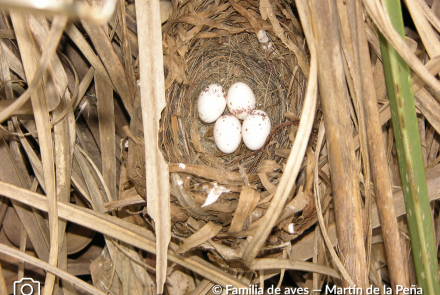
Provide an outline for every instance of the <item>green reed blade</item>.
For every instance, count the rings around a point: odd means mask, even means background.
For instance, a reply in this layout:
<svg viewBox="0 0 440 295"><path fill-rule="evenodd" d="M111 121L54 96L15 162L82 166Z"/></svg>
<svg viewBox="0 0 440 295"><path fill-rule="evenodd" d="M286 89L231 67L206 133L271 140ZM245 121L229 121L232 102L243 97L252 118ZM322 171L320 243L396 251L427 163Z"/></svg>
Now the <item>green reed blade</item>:
<svg viewBox="0 0 440 295"><path fill-rule="evenodd" d="M390 103L393 124L403 191L404 195L413 254L419 287L423 289L423 294L440 294L440 289L437 271L438 267L437 257L434 245L434 235L428 195L420 141L409 67L398 54L387 40L380 33L380 42L387 89ZM404 39L404 30L400 4L400 0L384 0L389 16L394 27Z"/></svg>

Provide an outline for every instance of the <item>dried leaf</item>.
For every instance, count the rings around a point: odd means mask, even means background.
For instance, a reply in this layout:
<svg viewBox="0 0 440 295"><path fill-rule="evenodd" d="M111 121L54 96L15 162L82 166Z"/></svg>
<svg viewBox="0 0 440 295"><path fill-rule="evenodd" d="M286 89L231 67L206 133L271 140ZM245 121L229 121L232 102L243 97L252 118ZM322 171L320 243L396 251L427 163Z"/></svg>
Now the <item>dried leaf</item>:
<svg viewBox="0 0 440 295"><path fill-rule="evenodd" d="M9 68L19 76L20 78L25 79L25 75L22 63L21 62L3 41L4 40L0 40L0 43L2 47L2 54L7 61Z"/></svg>
<svg viewBox="0 0 440 295"><path fill-rule="evenodd" d="M51 76L45 75L43 76L45 89L46 98L48 102L48 108L52 111L58 106L61 97L64 97L68 82L67 76L61 63L58 57L54 54L48 67L48 74ZM49 26L46 20L43 16L36 17L31 15L27 15L26 18L34 40L40 53L42 53L49 33Z"/></svg>
<svg viewBox="0 0 440 295"><path fill-rule="evenodd" d="M161 39L160 9L158 1L146 2L137 2L136 11L136 17L138 26L140 58L140 79L142 114L144 131L145 147L146 176L147 198L147 207L148 213L155 222L157 260L156 261L157 292L162 293L164 284L166 279L167 261L167 250L171 235L170 212L170 199L169 176L168 167L158 147L159 121L161 117L161 113L166 104L165 99L165 92L163 62L163 57Z"/></svg>
<svg viewBox="0 0 440 295"><path fill-rule="evenodd" d="M170 285L167 285L168 290L168 294L185 294L187 291L192 290L195 288L194 278L189 274L185 272L185 270L180 267L173 267L172 273L168 276L167 280L169 284Z"/></svg>
<svg viewBox="0 0 440 295"><path fill-rule="evenodd" d="M266 174L267 173L261 172L263 173L257 173L257 174L259 177L262 184L267 191L271 194L275 193L276 191L276 186L271 182L269 180Z"/></svg>
<svg viewBox="0 0 440 295"><path fill-rule="evenodd" d="M415 103L416 107L420 110L427 120L435 129L438 133L440 130L440 105L431 95L426 89L423 88L415 94Z"/></svg>
<svg viewBox="0 0 440 295"><path fill-rule="evenodd" d="M256 171L258 173L270 173L275 172L281 170L281 166L273 160L263 160L259 165ZM289 151L290 153L290 150Z"/></svg>
<svg viewBox="0 0 440 295"><path fill-rule="evenodd" d="M55 185L55 173L54 168L53 145L51 134L50 120L48 115L48 111L42 87L41 86L36 88L36 93L31 97L37 128L43 167L45 178L46 192L50 210L49 217L50 241L49 264L56 266L58 258L58 239L59 235L58 230L58 220L57 203ZM37 62L31 58L35 55L35 49L31 38L29 29L23 15L17 12L11 11L11 16L23 60L24 67L28 81L38 78L37 74ZM55 279L54 275L48 273L46 277L45 294L50 294L53 290ZM55 32L58 26L64 27L67 21L67 17L55 17L51 33ZM48 39L54 38L50 34Z"/></svg>
<svg viewBox="0 0 440 295"><path fill-rule="evenodd" d="M20 252L20 251L0 243L0 252L8 255L30 264L34 265L38 267L41 267L47 271L56 275L66 281L73 283L77 286L82 290L86 292L90 292L92 294L101 295L105 295L106 293L100 291L94 287L80 279L47 263L28 254Z"/></svg>
<svg viewBox="0 0 440 295"><path fill-rule="evenodd" d="M399 34L396 31L390 22L389 18L383 17L388 14L385 12L383 7L374 0L364 0L363 2L365 6L368 13L374 22L381 31L385 38L391 43L393 47L399 54L413 71L426 83L436 91L440 93L440 83L434 76L429 74L428 70L424 67L417 57L413 54Z"/></svg>
<svg viewBox="0 0 440 295"><path fill-rule="evenodd" d="M101 146L100 147L102 159L102 174L105 182L110 190L108 198L111 201L117 199L118 196L116 188L116 150L115 127L115 117L113 95L113 91L111 87L99 73L95 73L95 80L96 94L98 101L98 114L99 122L100 142Z"/></svg>
<svg viewBox="0 0 440 295"><path fill-rule="evenodd" d="M228 234L236 233L241 231L245 222L257 205L257 204L260 199L260 194L255 190L247 186L243 186L241 191L238 205L236 209L230 226L228 232Z"/></svg>
<svg viewBox="0 0 440 295"><path fill-rule="evenodd" d="M171 183L171 194L176 197L179 201L180 205L185 208L189 208L187 209L194 214L204 216L209 214L199 206L191 195L183 186L183 182L178 173L170 173Z"/></svg>
<svg viewBox="0 0 440 295"><path fill-rule="evenodd" d="M308 200L305 195L304 192L300 191L285 207L278 220L277 219L277 223L281 222L283 220L293 216L294 214L303 210L308 203Z"/></svg>
<svg viewBox="0 0 440 295"><path fill-rule="evenodd" d="M304 260L310 259L313 255L314 232L301 238L301 240L292 245L291 259ZM427 172L427 178L428 192L430 201L440 198L440 189L438 186L440 179L440 174L438 169L433 169ZM406 214L406 211L402 191L400 190L393 193L393 195L396 217ZM379 217L376 205L374 203L372 206L371 225L373 229L379 227L380 225ZM327 230L330 240L333 245L337 245L336 228L334 222L328 226ZM323 211L324 209L324 203L323 205Z"/></svg>
<svg viewBox="0 0 440 295"><path fill-rule="evenodd" d="M239 173L231 172L204 166L200 165L188 164L183 164L169 163L168 165L170 173L175 172L185 173L209 180L215 181L221 184L236 185L242 185L243 183L242 177ZM254 175L249 175L249 181L254 184L259 176Z"/></svg>
<svg viewBox="0 0 440 295"><path fill-rule="evenodd" d="M138 194L134 188L133 187L130 191L134 193L132 194L123 194L120 198L120 199L112 201L105 203L105 208L109 211L116 209L121 208L132 205L141 204L145 203L145 199L144 199Z"/></svg>
<svg viewBox="0 0 440 295"><path fill-rule="evenodd" d="M18 202L13 201L14 208L22 223L34 248L37 255L43 260L47 261L49 256L48 244L49 240L49 231L43 220L43 225L47 228L43 228L44 232L40 228L35 216L29 206ZM11 168L14 166L11 159L7 153L4 141L0 141L0 156L2 160L2 165L3 169L0 169L0 178L4 181L11 183L15 185L20 185L20 178L14 170L10 171L4 168ZM23 184L27 186L27 183Z"/></svg>
<svg viewBox="0 0 440 295"><path fill-rule="evenodd" d="M119 59L102 27L85 20L82 20L82 24L90 37L100 58L101 59L116 90L120 96L127 111L131 115L133 111L133 102L135 91L134 86L130 80L120 60Z"/></svg>
<svg viewBox="0 0 440 295"><path fill-rule="evenodd" d="M180 253L184 253L193 248L196 247L201 244L214 237L222 230L222 225L218 224L211 221L207 223L202 227L202 228L195 233L189 237L180 245L179 249Z"/></svg>
<svg viewBox="0 0 440 295"><path fill-rule="evenodd" d="M339 272L331 268L319 265L309 262L298 261L286 259L276 259L264 258L262 259L254 259L251 265L251 269L255 270L266 269L288 269L297 270L315 273L319 273L337 278L341 278Z"/></svg>
<svg viewBox="0 0 440 295"><path fill-rule="evenodd" d="M78 207L63 203L58 203L59 217L81 225L122 241L151 253L156 253L155 241L154 235L146 229L135 225L123 220L94 211ZM211 265L201 258L196 256L186 257L176 256L172 250L167 253L170 261L177 263L203 276L206 276L215 282L223 286L230 285L238 287L248 287L245 284L221 270ZM46 197L17 187L4 182L0 180L0 190L1 194L7 197L27 204L40 210L47 212L48 208ZM170 245L176 249L177 247L174 243Z"/></svg>
<svg viewBox="0 0 440 295"><path fill-rule="evenodd" d="M89 44L82 34L77 28L74 23L70 23L65 29L66 34L75 44L79 48L93 68L100 73L103 78L107 80L108 83L112 85L113 89L114 87L111 80L102 62L96 54L92 47Z"/></svg>

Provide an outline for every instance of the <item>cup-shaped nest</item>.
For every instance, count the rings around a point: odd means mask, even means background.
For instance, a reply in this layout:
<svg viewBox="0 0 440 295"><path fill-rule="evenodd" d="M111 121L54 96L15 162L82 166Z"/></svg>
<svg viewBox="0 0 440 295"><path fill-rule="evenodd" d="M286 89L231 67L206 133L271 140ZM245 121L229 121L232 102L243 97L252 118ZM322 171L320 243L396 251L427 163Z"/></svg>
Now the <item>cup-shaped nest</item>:
<svg viewBox="0 0 440 295"><path fill-rule="evenodd" d="M282 43L275 43L268 52L262 47L255 34L246 32L221 38L199 39L193 43L188 53L184 64L187 75L187 83L180 83L175 82L166 90L167 106L162 114L161 125L161 146L165 158L172 163L196 164L228 170L233 166L239 164L252 173L262 160L269 159L281 162L281 158L276 155L276 149L288 149L292 143L288 136L293 127L276 128L287 121L286 113L299 117L306 81L296 65L294 57ZM197 100L202 89L211 84L220 84L226 92L231 85L237 82L244 82L254 90L256 101L256 109L264 110L270 118L273 134L264 148L257 152L251 153L242 142L237 150L231 154L224 154L216 147L213 137L213 129L214 123L208 124L204 123L199 119L197 107ZM224 114L230 113L226 107Z"/></svg>

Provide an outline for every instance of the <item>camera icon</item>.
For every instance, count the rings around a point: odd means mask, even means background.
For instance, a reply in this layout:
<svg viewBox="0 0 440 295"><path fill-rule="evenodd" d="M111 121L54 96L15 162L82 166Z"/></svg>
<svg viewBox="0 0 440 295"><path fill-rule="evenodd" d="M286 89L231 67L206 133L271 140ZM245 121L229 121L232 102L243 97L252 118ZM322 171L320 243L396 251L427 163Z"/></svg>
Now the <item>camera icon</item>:
<svg viewBox="0 0 440 295"><path fill-rule="evenodd" d="M40 295L40 283L39 281L35 281L31 278L23 278L19 281L15 281L14 284L14 295Z"/></svg>

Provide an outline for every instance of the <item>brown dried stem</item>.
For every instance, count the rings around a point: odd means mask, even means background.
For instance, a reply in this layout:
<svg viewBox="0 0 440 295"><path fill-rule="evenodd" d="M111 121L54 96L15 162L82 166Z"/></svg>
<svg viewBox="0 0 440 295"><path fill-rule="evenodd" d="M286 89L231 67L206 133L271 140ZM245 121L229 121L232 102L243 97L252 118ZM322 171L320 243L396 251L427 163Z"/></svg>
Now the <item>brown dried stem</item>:
<svg viewBox="0 0 440 295"><path fill-rule="evenodd" d="M348 92L346 86L339 36L336 4L334 0L319 1L311 0L311 7L312 20L316 27L320 91L325 123L327 144L329 155L329 162L332 173L331 179L339 245L342 263L346 266L348 273L358 287L366 288L368 284L366 273L366 257L363 239L362 216L362 208L357 174L355 166L355 158L353 141L347 108ZM344 281L344 287L348 282Z"/></svg>

